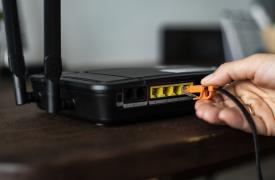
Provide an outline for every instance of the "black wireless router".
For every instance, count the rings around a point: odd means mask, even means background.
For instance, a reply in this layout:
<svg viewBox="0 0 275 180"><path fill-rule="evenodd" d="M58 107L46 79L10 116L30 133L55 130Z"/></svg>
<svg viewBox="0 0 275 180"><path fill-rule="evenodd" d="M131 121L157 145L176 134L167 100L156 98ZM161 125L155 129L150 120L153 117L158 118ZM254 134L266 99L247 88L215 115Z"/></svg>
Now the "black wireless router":
<svg viewBox="0 0 275 180"><path fill-rule="evenodd" d="M32 75L30 78L33 88L32 92L27 92L26 87L26 78L24 58L22 48L16 0L3 0L3 5L9 57L9 66L12 73L16 101L17 105L21 105L34 102L40 108L45 110L49 113L56 113L61 111L80 118L103 124L110 123L119 123L132 121L145 120L149 117L171 116L193 112L193 102L190 97L186 96L183 91L184 86L195 84L199 84L202 77L212 72L214 69L210 67L182 66L163 66L151 68L123 68L94 70L82 72L62 72L61 51L61 4L60 0L44 0L44 74Z"/></svg>

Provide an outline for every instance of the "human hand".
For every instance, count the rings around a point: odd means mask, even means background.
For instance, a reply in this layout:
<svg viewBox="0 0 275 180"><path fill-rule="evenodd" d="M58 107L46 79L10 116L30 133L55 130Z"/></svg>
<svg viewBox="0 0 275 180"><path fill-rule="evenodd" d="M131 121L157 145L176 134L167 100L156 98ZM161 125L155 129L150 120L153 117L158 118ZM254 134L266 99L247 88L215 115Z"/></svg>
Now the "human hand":
<svg viewBox="0 0 275 180"><path fill-rule="evenodd" d="M223 64L212 74L204 78L201 83L206 86L210 85L221 86L225 86L225 88L240 99L243 103L251 108L253 117L259 134L271 136L275 136L275 55L267 54L257 54L244 59ZM197 101L195 107L197 116L202 119L210 123L215 124L228 125L233 128L239 129L250 133L250 129L248 124L240 111L233 102L224 96L217 93L212 100L201 100ZM228 83L232 84L227 85Z"/></svg>

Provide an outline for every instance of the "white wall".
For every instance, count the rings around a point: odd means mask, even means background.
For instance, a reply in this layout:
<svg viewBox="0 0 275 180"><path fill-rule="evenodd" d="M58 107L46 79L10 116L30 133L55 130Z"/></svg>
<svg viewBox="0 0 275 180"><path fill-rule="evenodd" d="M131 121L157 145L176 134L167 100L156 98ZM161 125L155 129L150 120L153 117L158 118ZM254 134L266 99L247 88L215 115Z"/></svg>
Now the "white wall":
<svg viewBox="0 0 275 180"><path fill-rule="evenodd" d="M221 12L225 9L248 9L251 0L76 0L62 0L62 52L65 65L70 68L74 68L92 66L135 65L157 64L159 57L159 32L161 27L167 24L198 23L217 23ZM27 42L26 54L28 62L41 60L43 55L43 34L42 19L43 10L42 6L43 0L20 0L22 9L22 16L25 24L24 29Z"/></svg>

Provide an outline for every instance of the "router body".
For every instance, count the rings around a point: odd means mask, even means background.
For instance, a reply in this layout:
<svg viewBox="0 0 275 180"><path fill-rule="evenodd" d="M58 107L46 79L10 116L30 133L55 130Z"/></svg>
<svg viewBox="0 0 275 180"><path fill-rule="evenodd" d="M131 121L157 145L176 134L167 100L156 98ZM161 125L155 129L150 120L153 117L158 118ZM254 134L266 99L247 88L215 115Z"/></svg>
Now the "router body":
<svg viewBox="0 0 275 180"><path fill-rule="evenodd" d="M63 72L60 81L60 99L71 99L73 103L70 109L63 111L66 113L83 119L87 119L94 122L102 124L111 124L135 121L144 121L157 117L173 116L181 114L185 114L193 112L193 100L181 91L184 86L195 84L200 84L201 78L213 71L213 67L179 66L162 66L164 67L144 68L121 68L94 70L83 72ZM47 106L47 95L44 75L33 75L31 78L34 96L38 97L39 101L37 103L38 107L46 110Z"/></svg>

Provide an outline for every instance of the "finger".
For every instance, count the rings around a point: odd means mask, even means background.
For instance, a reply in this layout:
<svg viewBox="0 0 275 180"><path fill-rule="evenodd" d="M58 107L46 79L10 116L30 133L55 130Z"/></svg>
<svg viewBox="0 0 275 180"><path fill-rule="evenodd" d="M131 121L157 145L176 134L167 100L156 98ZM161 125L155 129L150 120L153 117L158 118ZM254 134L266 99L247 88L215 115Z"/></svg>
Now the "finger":
<svg viewBox="0 0 275 180"><path fill-rule="evenodd" d="M213 101L211 100L199 100L195 102L195 109L200 109L201 105L205 104L206 103L213 103Z"/></svg>
<svg viewBox="0 0 275 180"><path fill-rule="evenodd" d="M246 119L244 117L241 111L236 107L228 107L222 108L215 105L214 102L203 100L205 101L200 101L198 109L196 111L196 115L200 118L204 120L209 123L214 124L222 125L226 124L231 127L237 129L247 132L251 132L251 128L248 123ZM264 135L268 135L266 125L262 118L258 116L252 116L256 126L257 132L259 134Z"/></svg>
<svg viewBox="0 0 275 180"><path fill-rule="evenodd" d="M223 122L218 119L218 117L217 117L220 110L226 107L234 107L235 105L232 101L225 96L224 96L220 94L215 94L215 96L210 100L198 100L195 104L196 113L198 117L205 120L210 123L215 124L224 124Z"/></svg>
<svg viewBox="0 0 275 180"><path fill-rule="evenodd" d="M208 123L215 124L223 124L223 122L219 120L218 116L219 112L221 109L221 107L216 105L215 102L207 100L203 100L199 102L196 111L196 115L200 118L208 122Z"/></svg>
<svg viewBox="0 0 275 180"><path fill-rule="evenodd" d="M259 92L254 89L254 85L245 81L239 81L226 87L226 89L236 96L246 107L249 106L252 110L253 116L258 133L264 135L270 135L275 134L275 127L273 111L268 104L268 102L264 101L265 97L260 97L259 94L261 95L265 93L264 91ZM197 101L195 107L197 116L202 119L210 123L217 124L227 124L233 128L236 128L247 132L251 132L249 125L244 117L242 113L232 101L226 97L218 94L217 94L210 100L201 100Z"/></svg>
<svg viewBox="0 0 275 180"><path fill-rule="evenodd" d="M232 108L226 108L220 111L219 115L218 116L219 120L223 122L229 126L246 132L251 132L251 128L248 123L246 119L244 117L242 113L239 109L235 107L230 107ZM262 118L261 118L257 116L252 116L253 119L257 130L257 133L262 135L266 135L267 133L266 125L265 124Z"/></svg>
<svg viewBox="0 0 275 180"><path fill-rule="evenodd" d="M258 97L254 97L251 95L250 97L244 96L243 98L245 103L249 105L251 107L255 114L255 120L258 126L258 130L262 133L263 131L265 135L269 135L274 134L275 125L274 124L274 116L272 110L262 99Z"/></svg>
<svg viewBox="0 0 275 180"><path fill-rule="evenodd" d="M242 102L241 98L238 96L240 96L240 92L236 90L238 89L235 87L239 86L239 82L241 81L237 81L235 82L234 82L225 86L224 89L226 90L233 95ZM234 102L226 96L222 94L219 95L221 96L223 100L223 104L227 107L234 107L236 106Z"/></svg>
<svg viewBox="0 0 275 180"><path fill-rule="evenodd" d="M213 85L222 86L235 80L244 80L248 79L253 80L254 77L257 69L259 66L261 58L260 55L254 55L244 59L227 63L226 63L222 65L213 73L203 79L202 79L201 83L204 85Z"/></svg>
<svg viewBox="0 0 275 180"><path fill-rule="evenodd" d="M270 96L266 96L266 92L252 84L244 81L242 84L242 82L236 83L234 84L239 88L235 88L235 93L239 96L241 100L240 101L245 105L250 107L254 113L253 113L256 119L258 119L259 130L264 131L265 135L269 135L274 134L275 131L274 114L270 105L269 99L268 97Z"/></svg>
<svg viewBox="0 0 275 180"><path fill-rule="evenodd" d="M223 122L229 126L233 128L234 128L245 131L246 132L250 132L250 129L248 124L242 116L241 112L235 107L228 107L221 110L218 115L219 120Z"/></svg>
<svg viewBox="0 0 275 180"><path fill-rule="evenodd" d="M223 98L225 97L219 94L215 94L213 98L210 100L200 100L196 101L195 105L195 109L199 108L202 103L214 103L214 104L222 106L223 105L223 101L226 100Z"/></svg>

